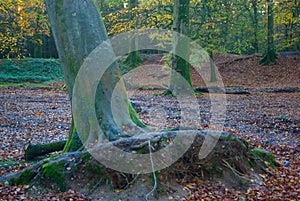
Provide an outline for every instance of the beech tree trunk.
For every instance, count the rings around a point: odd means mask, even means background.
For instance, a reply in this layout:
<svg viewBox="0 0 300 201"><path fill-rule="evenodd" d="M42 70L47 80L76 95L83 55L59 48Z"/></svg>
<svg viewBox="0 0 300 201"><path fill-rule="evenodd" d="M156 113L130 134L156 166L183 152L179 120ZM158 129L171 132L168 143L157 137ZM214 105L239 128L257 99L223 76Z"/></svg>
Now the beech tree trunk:
<svg viewBox="0 0 300 201"><path fill-rule="evenodd" d="M141 62L142 61L140 55L138 51L135 51L137 46L137 37L135 34L130 38L129 43L129 51L128 58L127 56L126 62L130 67L134 67L138 66ZM131 13L130 14L130 21L135 21L134 24L134 29L137 29L137 17L132 14L136 11L132 10L138 6L138 0L129 0L129 8Z"/></svg>
<svg viewBox="0 0 300 201"><path fill-rule="evenodd" d="M185 58L188 58L190 53L189 48L189 43L184 40L183 37L179 37L178 35L175 35L174 41L174 45L172 59L172 69L175 71L172 71L170 81L169 90L173 91L174 87L174 83L178 80L178 75L175 75L175 73L181 75L187 82L190 86L192 86L191 82L190 73L190 66L189 62L178 56L177 56L180 51L180 55L186 55ZM189 12L190 0L175 0L174 9L174 27L173 29L174 31L186 36L189 36L190 25L189 20Z"/></svg>
<svg viewBox="0 0 300 201"><path fill-rule="evenodd" d="M253 16L254 32L254 41L253 46L255 50L255 53L258 53L259 52L258 37L258 21L259 23L258 18L258 4L257 0L252 0L253 12Z"/></svg>
<svg viewBox="0 0 300 201"><path fill-rule="evenodd" d="M101 17L92 0L80 1L82 0L61 0L59 1L45 0L45 2L57 48L62 65L65 79L68 86L69 94L72 103L73 88L77 74L86 57L98 46L108 39L107 33ZM88 114L82 114L80 121L85 121L87 127L86 132L78 134L73 118L68 140L63 151L74 151L80 149L83 143L98 141L99 143L103 141L103 136L100 136L99 131L95 130L93 126L99 124L106 137L110 140L115 140L120 137L125 136L119 125L115 122L111 105L113 104L111 100L113 91L116 85L119 89L115 97L118 97L120 106L118 114L122 114L123 123L132 126L135 124L130 120L130 116L136 117L136 114L128 100L123 82L119 82L121 77L120 71L116 61L105 71L98 85L95 100L95 108L98 122L89 122ZM91 82L88 77L84 82ZM84 97L89 101L92 97ZM129 108L131 108L129 114Z"/></svg>
<svg viewBox="0 0 300 201"><path fill-rule="evenodd" d="M215 66L213 53L211 53L210 56L210 82L216 82L217 80L217 78Z"/></svg>
<svg viewBox="0 0 300 201"><path fill-rule="evenodd" d="M268 65L272 62L276 62L275 61L277 57L275 49L274 38L274 4L273 0L269 0L267 1L268 5L268 31L267 46L267 50L263 58L260 62L263 65Z"/></svg>

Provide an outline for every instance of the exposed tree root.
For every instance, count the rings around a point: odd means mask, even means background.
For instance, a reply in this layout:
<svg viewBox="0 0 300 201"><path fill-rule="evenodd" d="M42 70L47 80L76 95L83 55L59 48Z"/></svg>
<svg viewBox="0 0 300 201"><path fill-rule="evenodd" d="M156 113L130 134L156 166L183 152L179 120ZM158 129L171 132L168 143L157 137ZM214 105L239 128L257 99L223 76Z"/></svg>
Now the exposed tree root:
<svg viewBox="0 0 300 201"><path fill-rule="evenodd" d="M254 55L245 56L241 57L228 61L220 63L220 62L216 64L219 65L229 65L235 62L240 61L251 59L257 57L261 58L262 57L264 56L261 54L252 54Z"/></svg>
<svg viewBox="0 0 300 201"><path fill-rule="evenodd" d="M243 88L238 87L232 88L224 88L216 86L209 86L211 87L203 86L199 86L201 87L196 87L196 89L195 90L202 93L216 93L233 94L250 94L249 90L247 90Z"/></svg>
<svg viewBox="0 0 300 201"><path fill-rule="evenodd" d="M56 142L45 144L29 144L25 146L25 160L30 160L36 158L36 157L45 155L49 153L56 152L54 151L59 151L63 150L64 147L66 143L66 141L58 141L60 142Z"/></svg>
<svg viewBox="0 0 300 201"><path fill-rule="evenodd" d="M124 193L127 192L135 193L138 199L153 200L158 188L163 191L161 184L165 184L169 183L175 179L192 178L197 177L203 179L220 179L234 187L244 189L251 185L250 180L258 177L255 175L266 171L267 164L272 165L271 155L264 151L255 150L244 140L233 136L227 133L222 132L216 145L205 159L199 159L199 152L205 139L209 135L216 135L211 131L195 131L185 130L181 131L158 132L145 135L122 139L104 144L98 144L92 150L93 154L98 153L106 155L111 151L112 147L117 147L125 152L148 154L148 159L150 160L151 170L148 174L132 174L120 172L106 167L97 161L87 152L81 152L63 153L55 157L45 159L34 164L28 168L19 172L1 176L0 181L12 184L29 184L31 188L30 193L37 196L44 193L55 193L61 191L65 191L70 188L81 193L91 196L102 189L123 189ZM193 142L184 154L174 163L162 170L154 171L157 166L154 154L158 151L175 143L177 135L183 135L184 138L188 138L195 133ZM131 189L136 189L142 185L146 185L148 190L137 192ZM118 164L121 166L126 166L126 164Z"/></svg>

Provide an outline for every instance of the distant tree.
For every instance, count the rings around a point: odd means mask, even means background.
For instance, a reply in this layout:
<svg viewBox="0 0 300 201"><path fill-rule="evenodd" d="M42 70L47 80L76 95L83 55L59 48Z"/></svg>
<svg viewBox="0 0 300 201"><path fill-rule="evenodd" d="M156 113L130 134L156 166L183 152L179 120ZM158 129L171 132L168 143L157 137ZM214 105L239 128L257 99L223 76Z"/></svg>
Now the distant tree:
<svg viewBox="0 0 300 201"><path fill-rule="evenodd" d="M142 60L141 59L138 51L135 51L137 44L136 45L137 41L136 35L134 35L130 38L129 43L129 52L126 62L130 67L135 67L139 64L140 64ZM135 10L133 9L137 9L138 5L138 0L129 0L130 17L129 20L134 21L132 29L137 29L138 25L138 17L135 15L133 15L137 13L133 11Z"/></svg>
<svg viewBox="0 0 300 201"><path fill-rule="evenodd" d="M45 13L45 8L43 0L27 0L29 1L21 0L16 1L10 0L6 0L0 2L0 55L10 58L13 57L22 57L29 54L28 49L28 45L33 44L34 54L29 56L41 56L42 35L49 35L49 25L47 17Z"/></svg>
<svg viewBox="0 0 300 201"><path fill-rule="evenodd" d="M267 25L268 30L267 45L267 49L264 55L264 56L260 62L263 65L269 65L270 63L275 61L277 57L275 49L274 38L274 12L273 7L274 9L274 4L273 0L269 0L267 1L268 13L268 27Z"/></svg>
<svg viewBox="0 0 300 201"><path fill-rule="evenodd" d="M178 78L177 73L183 77L192 88L192 85L190 75L190 65L189 61L187 61L183 58L189 58L190 53L189 44L183 39L185 38L178 36L180 35L175 35L173 40L174 44L173 45L172 62L172 66L173 72L172 70L170 78L169 89L164 93L166 94L170 93L174 88L174 86ZM190 7L190 0L175 0L174 7L174 25L173 30L178 33L189 37L190 31L189 11ZM181 56L177 56L179 52Z"/></svg>
<svg viewBox="0 0 300 201"><path fill-rule="evenodd" d="M258 53L259 49L258 40L258 22L259 24L258 16L259 18L258 13L258 2L257 0L253 0L251 1L253 9L253 14L252 19L254 30L254 37L253 46L255 50L255 53Z"/></svg>
<svg viewBox="0 0 300 201"><path fill-rule="evenodd" d="M275 4L274 9L276 15L275 16L274 24L276 25L276 36L275 38L276 42L276 46L279 51L299 51L300 49L300 1L281 0Z"/></svg>

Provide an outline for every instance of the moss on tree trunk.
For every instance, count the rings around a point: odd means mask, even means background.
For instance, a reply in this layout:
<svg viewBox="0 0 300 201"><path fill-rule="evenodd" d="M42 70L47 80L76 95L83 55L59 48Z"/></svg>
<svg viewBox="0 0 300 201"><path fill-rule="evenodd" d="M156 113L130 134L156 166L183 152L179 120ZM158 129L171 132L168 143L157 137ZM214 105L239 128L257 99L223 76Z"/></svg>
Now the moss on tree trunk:
<svg viewBox="0 0 300 201"><path fill-rule="evenodd" d="M64 152L70 152L78 150L83 146L81 141L76 130L74 123L74 122L72 119L71 125L68 136L68 139L63 149Z"/></svg>
<svg viewBox="0 0 300 201"><path fill-rule="evenodd" d="M210 82L216 82L217 80L215 65L214 60L213 53L210 53Z"/></svg>
<svg viewBox="0 0 300 201"><path fill-rule="evenodd" d="M93 50L108 39L107 33L103 23L102 19L92 1L86 1L83 3L80 1L65 0L57 1L45 0L46 6L57 48L62 65L65 79L67 83L71 101L72 101L73 89L76 78L85 58L88 57ZM120 80L120 71L117 64L113 63L104 73L98 85L95 100L90 100L95 97L85 97L87 102L95 102L95 108L97 115L98 122L88 122L89 118L88 114L83 114L79 117L90 126L84 133L78 133L76 122L73 118L68 140L63 151L71 151L78 150L81 146L79 138L85 142L88 140L93 140L95 141L100 139L98 131L92 131L92 126L98 123L103 131L104 135L111 140L117 139L122 135L122 131L118 126L114 120L113 112L111 109L111 102L113 90L117 85L121 87L115 97L118 97L119 101L122 106L118 110L124 110L122 114L126 114L122 118L127 119L126 122L132 122L129 116L136 117L137 115L134 110L128 111L129 107L129 103L125 89L122 84L118 84ZM82 82L89 82L91 77L86 77ZM88 83L86 87L90 86L94 83ZM89 90L87 87L80 90ZM91 72L95 74L97 72Z"/></svg>
<svg viewBox="0 0 300 201"><path fill-rule="evenodd" d="M267 46L267 50L260 62L263 65L268 65L272 62L275 62L277 58L274 41L274 4L273 0L268 0L268 33Z"/></svg>
<svg viewBox="0 0 300 201"><path fill-rule="evenodd" d="M189 60L184 60L189 57L190 53L189 44L185 38L180 35L181 34L184 36L189 36L189 29L190 25L189 20L189 10L190 0L175 0L174 9L174 26L173 30L179 34L174 34L174 44L172 58L172 67L173 71L171 73L169 88L168 90L169 92L174 90L176 84L174 83L178 82L178 76L182 76L188 85L192 87L190 75L190 65ZM164 94L169 94L168 92Z"/></svg>

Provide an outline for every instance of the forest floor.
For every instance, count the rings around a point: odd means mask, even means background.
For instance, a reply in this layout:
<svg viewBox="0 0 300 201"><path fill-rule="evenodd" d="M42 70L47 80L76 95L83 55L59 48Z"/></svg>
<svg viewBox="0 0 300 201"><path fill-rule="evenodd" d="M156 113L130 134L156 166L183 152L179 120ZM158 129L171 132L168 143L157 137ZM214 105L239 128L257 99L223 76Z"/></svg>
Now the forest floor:
<svg viewBox="0 0 300 201"><path fill-rule="evenodd" d="M250 58L236 55L215 55L215 61L223 80L224 86L237 87L242 87L251 93L242 95L226 94L227 108L224 129L234 135L240 136L248 140L253 146L266 149L274 154L275 159L282 165L275 170L270 169L274 176L261 174L263 182L245 192L226 187L221 183L209 181L203 181L199 179L178 181L187 195L183 196L174 194L169 196L166 200L296 200L300 200L300 81L300 57L293 57L279 58L277 62L266 67L259 65L259 58L255 56ZM0 92L0 174L14 172L30 165L24 161L24 146L29 143L46 143L66 139L70 124L70 116L71 112L67 93L53 88L1 87ZM158 130L176 126L179 120L175 97L167 96L159 96L155 94L163 92L158 90L139 90L130 96L131 101L138 105L139 113L144 122ZM27 195L26 191L29 186L13 186L0 184L0 200L35 200ZM196 96L199 104L200 116L198 129L209 129L210 107L210 98L207 93L202 96ZM89 197L69 190L68 192L52 195L44 195L38 200L89 200ZM194 86L203 86L203 82L197 73L192 69L192 78ZM16 161L20 162L18 166L13 165ZM119 192L115 192L116 198Z"/></svg>

